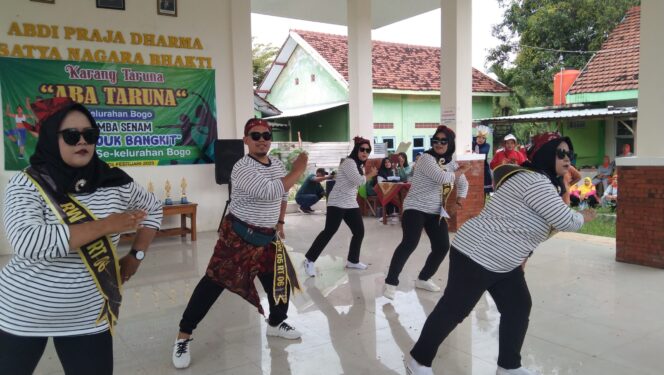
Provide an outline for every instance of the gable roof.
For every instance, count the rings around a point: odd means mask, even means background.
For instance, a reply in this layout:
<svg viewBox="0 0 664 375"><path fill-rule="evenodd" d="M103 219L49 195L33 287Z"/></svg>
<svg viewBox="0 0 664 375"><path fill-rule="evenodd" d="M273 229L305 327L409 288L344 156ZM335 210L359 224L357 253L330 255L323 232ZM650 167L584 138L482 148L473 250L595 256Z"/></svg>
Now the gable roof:
<svg viewBox="0 0 664 375"><path fill-rule="evenodd" d="M636 6L629 9L621 23L613 30L598 52L594 55L570 88L567 94L575 94L630 90L638 89L640 46L640 7Z"/></svg>
<svg viewBox="0 0 664 375"><path fill-rule="evenodd" d="M440 48L402 44L378 41L372 41L372 73L374 89L385 89L419 91L440 91ZM306 43L305 49L313 49L340 79L344 79L346 86L348 81L348 45L346 36L299 30L291 30L291 35L282 47L282 51L289 50L288 56L284 56L280 53L275 60L278 64L272 66L270 70L276 69L276 72L268 72L264 81L259 87L258 94L264 94L270 89L283 65L294 49L291 40ZM511 92L508 87L477 70L472 68L472 93L488 93L505 94Z"/></svg>

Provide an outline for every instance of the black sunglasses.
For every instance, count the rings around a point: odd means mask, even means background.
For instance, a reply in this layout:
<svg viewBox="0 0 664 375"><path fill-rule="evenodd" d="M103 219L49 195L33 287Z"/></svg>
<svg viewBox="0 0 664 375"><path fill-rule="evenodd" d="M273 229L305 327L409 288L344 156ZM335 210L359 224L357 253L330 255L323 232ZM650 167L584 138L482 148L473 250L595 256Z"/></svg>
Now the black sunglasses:
<svg viewBox="0 0 664 375"><path fill-rule="evenodd" d="M77 129L73 128L68 128L58 132L62 137L64 142L69 145L74 146L80 141L81 135L87 144L96 144L99 138L100 134L100 129L96 128L87 128L81 131Z"/></svg>
<svg viewBox="0 0 664 375"><path fill-rule="evenodd" d="M438 138L432 137L431 140L431 144L433 145L437 144L446 145L450 142L449 141L447 138Z"/></svg>
<svg viewBox="0 0 664 375"><path fill-rule="evenodd" d="M250 135L250 136L253 141L258 141L262 138L261 137L266 141L270 141L272 139L272 135L271 132L261 132L263 133L257 132L252 132L248 134Z"/></svg>
<svg viewBox="0 0 664 375"><path fill-rule="evenodd" d="M557 158L562 160L565 159L566 155L571 161L572 157L572 152L561 149L556 149L556 154Z"/></svg>
<svg viewBox="0 0 664 375"><path fill-rule="evenodd" d="M371 148L364 147L360 147L359 150L361 152L369 153L371 152Z"/></svg>

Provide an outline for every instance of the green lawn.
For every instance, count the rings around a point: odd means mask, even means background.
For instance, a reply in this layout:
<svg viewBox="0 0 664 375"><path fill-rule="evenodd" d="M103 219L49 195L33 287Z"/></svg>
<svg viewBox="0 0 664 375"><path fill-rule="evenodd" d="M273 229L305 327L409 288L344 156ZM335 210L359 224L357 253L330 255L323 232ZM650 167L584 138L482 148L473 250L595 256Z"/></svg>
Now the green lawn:
<svg viewBox="0 0 664 375"><path fill-rule="evenodd" d="M616 236L616 225L615 216L610 209L606 208L597 208L597 215L596 219L588 223L585 223L578 233L601 236L615 238Z"/></svg>

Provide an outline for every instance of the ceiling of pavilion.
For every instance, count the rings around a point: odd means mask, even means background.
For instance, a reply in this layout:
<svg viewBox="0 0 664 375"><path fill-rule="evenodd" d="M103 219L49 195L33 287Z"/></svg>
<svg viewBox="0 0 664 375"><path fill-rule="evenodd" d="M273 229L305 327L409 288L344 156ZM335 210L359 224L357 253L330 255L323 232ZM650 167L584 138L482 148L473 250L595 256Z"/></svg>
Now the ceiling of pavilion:
<svg viewBox="0 0 664 375"><path fill-rule="evenodd" d="M347 11L346 0L251 0L251 11L255 13L273 16L292 18L309 21L320 22L347 26ZM371 0L372 4L372 30L384 26L436 9L440 8L441 0Z"/></svg>

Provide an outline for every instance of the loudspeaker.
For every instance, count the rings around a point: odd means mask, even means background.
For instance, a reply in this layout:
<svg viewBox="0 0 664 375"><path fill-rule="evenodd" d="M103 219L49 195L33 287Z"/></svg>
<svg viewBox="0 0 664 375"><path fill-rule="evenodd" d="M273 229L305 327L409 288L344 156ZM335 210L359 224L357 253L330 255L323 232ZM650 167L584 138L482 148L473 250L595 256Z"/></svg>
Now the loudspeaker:
<svg viewBox="0 0 664 375"><path fill-rule="evenodd" d="M234 164L244 156L244 144L242 139L219 139L214 142L215 166L215 179L217 184L226 184L230 183L231 174Z"/></svg>

